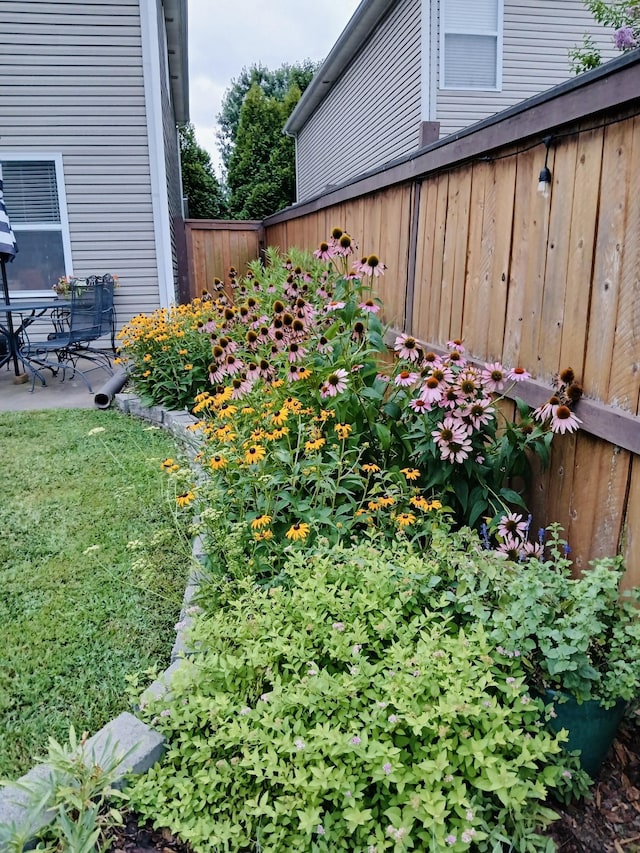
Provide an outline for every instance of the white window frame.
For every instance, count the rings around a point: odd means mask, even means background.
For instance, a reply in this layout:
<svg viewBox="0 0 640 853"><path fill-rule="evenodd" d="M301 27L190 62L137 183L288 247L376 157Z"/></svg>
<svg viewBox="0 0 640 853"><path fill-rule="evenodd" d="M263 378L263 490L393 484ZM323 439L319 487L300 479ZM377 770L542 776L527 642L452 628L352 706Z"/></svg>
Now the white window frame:
<svg viewBox="0 0 640 853"><path fill-rule="evenodd" d="M504 24L504 0L495 0L497 7L497 30L487 30L470 25L464 28L446 28L445 24L446 18L446 7L448 0L440 0L440 20L439 59L439 89L449 91L459 91L480 92L485 91L498 92L502 91L503 44ZM445 38L447 34L462 35L471 35L490 36L496 38L496 87L474 87L445 85Z"/></svg>
<svg viewBox="0 0 640 853"><path fill-rule="evenodd" d="M40 161L53 162L55 166L56 181L60 218L60 224L52 223L16 223L11 220L11 212L8 211L12 229L16 237L17 246L20 252L20 233L30 231L55 231L61 233L65 268L65 275L70 278L73 274L70 235L62 154L49 152L8 152L0 150L0 162L33 161ZM29 297L51 296L51 289L29 291ZM15 298L24 297L26 290L10 290L10 297Z"/></svg>

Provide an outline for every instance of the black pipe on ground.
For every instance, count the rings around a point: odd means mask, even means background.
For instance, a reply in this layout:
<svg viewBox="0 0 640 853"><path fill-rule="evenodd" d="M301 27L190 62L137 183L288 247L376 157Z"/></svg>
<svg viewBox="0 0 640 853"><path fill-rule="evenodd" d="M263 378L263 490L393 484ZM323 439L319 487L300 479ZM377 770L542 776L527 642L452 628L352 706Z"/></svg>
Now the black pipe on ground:
<svg viewBox="0 0 640 853"><path fill-rule="evenodd" d="M119 393L128 380L128 372L124 369L118 369L94 396L94 402L96 407L100 409L106 409L110 407L113 401L115 394Z"/></svg>

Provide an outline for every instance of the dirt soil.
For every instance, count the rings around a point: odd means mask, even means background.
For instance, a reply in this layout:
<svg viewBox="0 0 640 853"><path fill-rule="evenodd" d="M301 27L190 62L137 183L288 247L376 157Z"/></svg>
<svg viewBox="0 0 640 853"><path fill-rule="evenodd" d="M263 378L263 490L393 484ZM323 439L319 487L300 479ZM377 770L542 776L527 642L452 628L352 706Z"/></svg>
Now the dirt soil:
<svg viewBox="0 0 640 853"><path fill-rule="evenodd" d="M560 816L545 833L554 840L559 853L640 853L640 715L634 721L623 723L595 784L590 798L565 806L550 803ZM115 833L111 853L189 853L190 848L166 830L155 830L148 826L140 826L134 816L130 816L122 830Z"/></svg>

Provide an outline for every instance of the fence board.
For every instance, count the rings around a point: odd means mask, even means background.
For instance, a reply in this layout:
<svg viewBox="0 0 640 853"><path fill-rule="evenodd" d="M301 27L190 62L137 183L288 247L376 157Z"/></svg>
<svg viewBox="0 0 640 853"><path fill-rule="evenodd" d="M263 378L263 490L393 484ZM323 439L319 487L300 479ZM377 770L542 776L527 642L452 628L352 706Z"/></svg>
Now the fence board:
<svg viewBox="0 0 640 853"><path fill-rule="evenodd" d="M570 253L568 263L565 296L565 305L559 365L563 367L572 367L580 379L584 373L585 343L587 336L588 322L590 307L590 288L596 234L598 201L602 158L603 128L579 134L576 147L576 159L572 216L569 226Z"/></svg>
<svg viewBox="0 0 640 853"><path fill-rule="evenodd" d="M627 122L613 125L605 129L597 232L589 331L586 348L584 379L585 390L588 394L605 401L609 400L609 384L614 344L620 287L622 247L625 237L626 219L625 186L635 178L630 173L630 159L631 136Z"/></svg>
<svg viewBox="0 0 640 853"><path fill-rule="evenodd" d="M492 192L490 175L491 167L489 163L484 162L473 165L470 207L470 220L467 255L467 263L464 292L463 319L463 332L462 337L466 347L475 355L482 355L486 342L486 312L480 308L487 298L489 257L483 249L482 240L485 215L488 219L493 215L496 194Z"/></svg>
<svg viewBox="0 0 640 853"><path fill-rule="evenodd" d="M572 222L574 183L575 179L577 147L574 139L569 142L561 144L555 149L547 255L542 295L541 318L536 349L540 360L537 369L537 375L550 380L560 369L560 357L564 319L565 298L571 235L567 223Z"/></svg>
<svg viewBox="0 0 640 853"><path fill-rule="evenodd" d="M516 158L509 158L500 167L499 173L495 164L492 170L492 180L495 186L495 212L491 223L492 227L483 237L483 245L493 245L490 269L490 289L487 306L483 306L483 313L488 313L486 346L483 356L486 361L501 360L503 355L510 263L512 248L512 238L513 208L515 200Z"/></svg>

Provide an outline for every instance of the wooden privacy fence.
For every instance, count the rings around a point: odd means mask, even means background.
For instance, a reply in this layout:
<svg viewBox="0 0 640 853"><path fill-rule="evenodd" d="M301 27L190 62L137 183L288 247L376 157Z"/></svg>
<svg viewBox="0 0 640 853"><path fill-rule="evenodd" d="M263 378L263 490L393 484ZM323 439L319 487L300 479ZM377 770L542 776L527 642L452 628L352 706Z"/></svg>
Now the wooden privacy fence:
<svg viewBox="0 0 640 853"><path fill-rule="evenodd" d="M186 302L193 299L212 287L215 277L227 281L228 271L232 267L244 274L248 262L259 258L264 246L264 229L261 221L205 220L194 220L185 221L189 286Z"/></svg>
<svg viewBox="0 0 640 853"><path fill-rule="evenodd" d="M536 379L516 390L535 406L549 397L554 374L571 365L587 395L576 407L584 426L577 434L555 437L550 468L536 477L531 500L536 525L559 521L565 529L578 568L594 557L623 553L627 567L626 583L640 584L640 192L640 59L617 61L545 93L467 130L318 198L268 218L264 223L266 245L314 249L336 224L349 232L363 254L375 252L388 267L385 277L375 280L388 324L437 347L458 336L475 360L526 367ZM552 135L548 163L554 177L548 199L537 193L538 177L545 160L544 136Z"/></svg>

